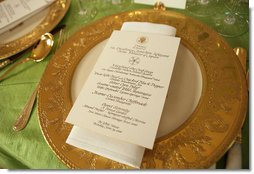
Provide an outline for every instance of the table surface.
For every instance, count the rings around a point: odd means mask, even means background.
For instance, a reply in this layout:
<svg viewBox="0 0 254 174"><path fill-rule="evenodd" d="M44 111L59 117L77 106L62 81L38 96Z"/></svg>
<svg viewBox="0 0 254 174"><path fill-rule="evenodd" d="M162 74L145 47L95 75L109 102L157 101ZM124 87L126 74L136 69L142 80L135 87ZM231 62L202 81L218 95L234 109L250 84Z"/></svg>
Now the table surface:
<svg viewBox="0 0 254 174"><path fill-rule="evenodd" d="M0 168L17 169L65 169L67 168L55 155L47 144L41 132L37 114L37 105L34 106L31 118L26 128L22 131L18 132L13 132L12 127L13 123L31 95L39 81L46 67L48 62L52 58L52 53L46 59L40 63L29 62L18 66L8 77L8 78L0 83L0 154ZM149 9L153 8L152 6L136 4L131 5L122 9L113 5L105 6L105 1L101 0L97 0L94 6L97 8L98 12L95 18L89 20L88 22L81 18L77 14L78 8L76 0L73 0L69 9L66 15L59 25L64 24L71 35L72 34L81 27L106 16L124 11L127 11L139 9ZM242 134L242 148L243 152L242 157L242 169L249 169L249 132L248 113L243 127ZM247 32L242 35L237 37L228 38L224 37L232 48L237 47L241 47L246 48L249 53L249 32ZM212 26L212 17L198 17L186 10L172 9L166 9L178 12L197 19L210 26ZM217 164L217 168L221 169L225 167L225 163L226 153ZM245 17L248 18L249 14L249 9L246 9ZM9 68L7 67L0 71L0 75ZM220 4L221 9L225 10L223 4ZM29 54L22 56L25 57Z"/></svg>

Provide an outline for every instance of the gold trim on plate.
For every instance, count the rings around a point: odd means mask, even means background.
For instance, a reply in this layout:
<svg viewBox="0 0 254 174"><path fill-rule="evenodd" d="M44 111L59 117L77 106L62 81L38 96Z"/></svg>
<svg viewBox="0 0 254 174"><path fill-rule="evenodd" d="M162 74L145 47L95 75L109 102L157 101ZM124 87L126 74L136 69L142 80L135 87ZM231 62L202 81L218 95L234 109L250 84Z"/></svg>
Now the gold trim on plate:
<svg viewBox="0 0 254 174"><path fill-rule="evenodd" d="M74 72L81 59L96 45L110 36L113 30L120 29L123 22L130 21L142 21L165 24L173 26L177 28L177 36L181 37L181 41L194 55L200 67L202 74L203 85L201 98L198 105L193 113L187 121L174 131L156 140L153 150L146 150L141 167L143 169L177 169L200 168L208 168L218 160L227 150L234 140L242 126L247 108L247 92L245 76L237 57L232 49L217 33L198 21L178 13L169 11L140 10L118 14L102 19L79 30L59 49L49 63L44 74L39 88L38 101L38 112L41 129L47 142L57 156L70 168L95 169L130 169L131 167L122 164L81 149L72 146L65 143L67 137L71 131L72 125L64 122L73 104L71 97L71 83Z"/></svg>
<svg viewBox="0 0 254 174"><path fill-rule="evenodd" d="M28 48L32 45L37 42L44 33L49 32L60 22L65 15L70 5L71 0L57 0L49 7L49 11L48 14L42 22L27 34L13 41L4 44L0 44L0 60L7 58L20 52Z"/></svg>

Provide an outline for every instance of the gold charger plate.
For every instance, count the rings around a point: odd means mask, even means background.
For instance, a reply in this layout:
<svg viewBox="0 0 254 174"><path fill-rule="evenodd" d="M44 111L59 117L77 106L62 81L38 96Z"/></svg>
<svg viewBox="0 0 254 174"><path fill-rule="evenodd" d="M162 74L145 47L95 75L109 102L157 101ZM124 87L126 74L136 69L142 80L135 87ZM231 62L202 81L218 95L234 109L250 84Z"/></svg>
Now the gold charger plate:
<svg viewBox="0 0 254 174"><path fill-rule="evenodd" d="M60 22L65 15L70 5L71 0L56 0L49 8L46 16L39 25L38 25L26 34L12 41L10 41L6 43L0 43L0 60L7 58L20 52L26 49L38 41L42 34L49 32ZM0 41L3 42L3 41L4 40Z"/></svg>
<svg viewBox="0 0 254 174"><path fill-rule="evenodd" d="M181 42L191 51L199 65L202 73L202 91L200 100L195 110L192 114L180 127L166 135L156 139L153 150L146 150L143 159L141 168L152 169L150 168L163 169L208 168L218 160L228 149L234 140L242 126L247 108L247 92L245 76L237 57L233 51L223 39L215 32L203 24L191 18L178 13L167 11L143 10L136 10L138 11L127 12L107 17L77 31L56 53L49 63L46 69L40 84L38 98L38 109L39 121L43 135L51 148L61 161L71 168L92 169L128 169L130 167L75 147L67 144L65 142L73 126L64 122L73 104L71 97L71 84L74 72L82 58L95 46L102 41L108 38L114 29L120 29L123 22L130 21L143 21L171 25L177 28L177 36L181 37Z"/></svg>

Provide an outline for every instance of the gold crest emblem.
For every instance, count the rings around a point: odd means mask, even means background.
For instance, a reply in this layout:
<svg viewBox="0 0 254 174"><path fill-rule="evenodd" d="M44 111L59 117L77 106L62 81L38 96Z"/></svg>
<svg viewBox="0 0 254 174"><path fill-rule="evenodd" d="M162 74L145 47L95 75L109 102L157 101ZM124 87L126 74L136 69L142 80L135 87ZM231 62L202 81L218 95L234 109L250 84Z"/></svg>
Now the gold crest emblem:
<svg viewBox="0 0 254 174"><path fill-rule="evenodd" d="M148 42L148 38L146 36L142 36L138 38L137 41L139 44L144 44Z"/></svg>

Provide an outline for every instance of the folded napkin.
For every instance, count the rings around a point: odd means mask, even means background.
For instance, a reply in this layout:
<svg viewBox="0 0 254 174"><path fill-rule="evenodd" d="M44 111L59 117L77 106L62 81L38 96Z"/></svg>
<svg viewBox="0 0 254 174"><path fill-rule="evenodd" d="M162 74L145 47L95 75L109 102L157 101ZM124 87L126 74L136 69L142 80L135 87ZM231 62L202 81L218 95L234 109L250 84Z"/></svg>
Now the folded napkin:
<svg viewBox="0 0 254 174"><path fill-rule="evenodd" d="M69 144L80 148L111 159L128 165L136 168L140 168L145 148L140 146L129 143L119 140L108 137L94 132L87 129L80 128L74 125L74 126L66 142ZM129 31L129 32L133 31L137 32L151 33L165 35L175 36L176 32L175 28L167 25L157 24L138 22L125 22L122 26L121 31Z"/></svg>
<svg viewBox="0 0 254 174"><path fill-rule="evenodd" d="M34 15L38 13L49 6L51 4L55 1L53 0L47 0L27 1L7 0L6 0L0 3L0 14L1 12L0 19L0 34L1 34L13 28L24 21L28 19Z"/></svg>
<svg viewBox="0 0 254 174"><path fill-rule="evenodd" d="M174 28L174 27L162 24L156 24L145 22L125 22L122 26L121 31L128 31L141 32L155 34L166 35L171 36L175 36L176 34L176 28Z"/></svg>

